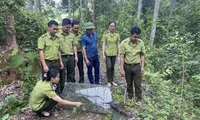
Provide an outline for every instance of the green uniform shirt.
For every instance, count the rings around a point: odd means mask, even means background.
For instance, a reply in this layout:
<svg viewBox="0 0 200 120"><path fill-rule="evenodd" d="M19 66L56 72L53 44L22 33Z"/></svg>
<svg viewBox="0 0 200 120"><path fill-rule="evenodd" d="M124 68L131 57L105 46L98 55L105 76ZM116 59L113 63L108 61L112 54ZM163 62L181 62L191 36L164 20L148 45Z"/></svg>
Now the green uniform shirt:
<svg viewBox="0 0 200 120"><path fill-rule="evenodd" d="M58 52L60 48L60 40L58 36L55 36L54 38L50 36L50 35L48 32L44 34L38 39L38 48L39 50L43 50L44 54L44 59L51 60L57 60L59 59Z"/></svg>
<svg viewBox="0 0 200 120"><path fill-rule="evenodd" d="M36 111L40 109L45 104L45 100L48 96L49 99L56 96L56 94L54 90L53 90L49 81L44 81L40 80L40 82L39 80L31 93L29 103L30 108L34 111Z"/></svg>
<svg viewBox="0 0 200 120"><path fill-rule="evenodd" d="M108 31L104 33L102 37L102 42L105 42L105 55L108 56L114 56L118 55L118 44L120 40L120 35L119 34L115 32L116 33L111 33Z"/></svg>
<svg viewBox="0 0 200 120"><path fill-rule="evenodd" d="M79 33L74 33L76 41L78 42L77 46L77 50L79 53L82 49L81 40L81 38L83 34L82 32L77 32Z"/></svg>
<svg viewBox="0 0 200 120"><path fill-rule="evenodd" d="M68 34L61 32L59 32L58 35L60 37L61 43L61 49L60 47L62 55L73 55L74 54L73 50L73 46L76 46L78 43L76 39L75 40L75 35L73 33L69 32Z"/></svg>
<svg viewBox="0 0 200 120"><path fill-rule="evenodd" d="M120 49L120 54L123 54L125 58L125 63L130 64L137 64L141 62L141 54L145 54L145 49L144 42L140 39L139 39L134 43L133 44L130 40L130 38L128 38L126 39L121 42Z"/></svg>

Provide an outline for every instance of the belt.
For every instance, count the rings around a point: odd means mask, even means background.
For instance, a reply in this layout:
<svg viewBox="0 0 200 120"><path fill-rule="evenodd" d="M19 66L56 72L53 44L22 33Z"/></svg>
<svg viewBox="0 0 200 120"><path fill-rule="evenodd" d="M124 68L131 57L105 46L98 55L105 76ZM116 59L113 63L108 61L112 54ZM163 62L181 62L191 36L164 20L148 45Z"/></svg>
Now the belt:
<svg viewBox="0 0 200 120"><path fill-rule="evenodd" d="M57 62L59 60L51 60L45 59L45 61L50 62Z"/></svg>
<svg viewBox="0 0 200 120"><path fill-rule="evenodd" d="M140 65L140 63L135 63L137 64L133 63L135 64L130 64L124 63L127 65L131 66Z"/></svg>
<svg viewBox="0 0 200 120"><path fill-rule="evenodd" d="M62 55L62 57L71 57L75 55L71 55L65 54L67 55Z"/></svg>

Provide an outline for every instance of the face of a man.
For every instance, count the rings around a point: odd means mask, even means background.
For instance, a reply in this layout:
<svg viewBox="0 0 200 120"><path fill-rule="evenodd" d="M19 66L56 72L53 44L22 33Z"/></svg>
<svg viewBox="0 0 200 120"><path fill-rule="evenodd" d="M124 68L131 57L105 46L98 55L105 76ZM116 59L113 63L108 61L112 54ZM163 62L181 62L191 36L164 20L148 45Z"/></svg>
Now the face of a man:
<svg viewBox="0 0 200 120"><path fill-rule="evenodd" d="M139 35L135 33L131 35L130 34L130 38L132 42L137 41L139 37Z"/></svg>
<svg viewBox="0 0 200 120"><path fill-rule="evenodd" d="M79 26L80 25L76 24L75 25L74 24L72 28L73 32L77 33L79 30Z"/></svg>
<svg viewBox="0 0 200 120"><path fill-rule="evenodd" d="M58 26L56 25L52 25L48 27L48 30L51 36L55 36L55 35L58 31Z"/></svg>
<svg viewBox="0 0 200 120"><path fill-rule="evenodd" d="M93 31L93 29L88 29L87 32L88 34L92 35Z"/></svg>
<svg viewBox="0 0 200 120"><path fill-rule="evenodd" d="M70 31L71 25L69 24L67 25L62 25L62 29L64 33L68 33Z"/></svg>
<svg viewBox="0 0 200 120"><path fill-rule="evenodd" d="M109 28L110 32L114 32L115 30L115 23L111 23L109 26Z"/></svg>

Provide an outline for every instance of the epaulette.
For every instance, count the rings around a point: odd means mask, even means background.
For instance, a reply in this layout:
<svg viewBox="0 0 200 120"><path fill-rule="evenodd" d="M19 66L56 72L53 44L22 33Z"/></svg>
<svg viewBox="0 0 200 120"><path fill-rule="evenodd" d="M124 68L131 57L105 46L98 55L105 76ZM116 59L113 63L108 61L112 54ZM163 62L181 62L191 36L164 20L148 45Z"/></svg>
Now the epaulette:
<svg viewBox="0 0 200 120"><path fill-rule="evenodd" d="M114 32L119 34L119 32L117 31Z"/></svg>
<svg viewBox="0 0 200 120"><path fill-rule="evenodd" d="M83 35L83 32L79 31L80 32L78 33Z"/></svg>
<svg viewBox="0 0 200 120"><path fill-rule="evenodd" d="M110 31L106 31L102 34L108 34L109 32Z"/></svg>
<svg viewBox="0 0 200 120"><path fill-rule="evenodd" d="M47 33L46 33L41 36L43 38L47 36Z"/></svg>

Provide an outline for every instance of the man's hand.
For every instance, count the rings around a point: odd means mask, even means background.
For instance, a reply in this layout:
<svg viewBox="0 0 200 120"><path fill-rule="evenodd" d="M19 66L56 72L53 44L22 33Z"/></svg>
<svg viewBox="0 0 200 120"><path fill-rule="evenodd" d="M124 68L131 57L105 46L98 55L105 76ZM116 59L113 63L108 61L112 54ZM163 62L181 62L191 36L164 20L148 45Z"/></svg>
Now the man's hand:
<svg viewBox="0 0 200 120"><path fill-rule="evenodd" d="M141 74L145 73L144 72L144 67L141 67Z"/></svg>
<svg viewBox="0 0 200 120"><path fill-rule="evenodd" d="M121 77L125 77L125 73L124 69L120 69L120 71Z"/></svg>
<svg viewBox="0 0 200 120"><path fill-rule="evenodd" d="M48 66L45 64L44 66L43 64L43 69L46 74L49 70Z"/></svg>
<svg viewBox="0 0 200 120"><path fill-rule="evenodd" d="M90 61L87 59L86 58L85 62L88 67L90 65Z"/></svg>
<svg viewBox="0 0 200 120"><path fill-rule="evenodd" d="M75 57L75 63L78 63L78 57Z"/></svg>
<svg viewBox="0 0 200 120"><path fill-rule="evenodd" d="M103 57L104 62L106 62L106 56L104 54Z"/></svg>
<svg viewBox="0 0 200 120"><path fill-rule="evenodd" d="M61 61L60 65L60 69L63 69L64 67L63 63Z"/></svg>

